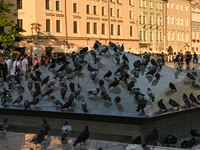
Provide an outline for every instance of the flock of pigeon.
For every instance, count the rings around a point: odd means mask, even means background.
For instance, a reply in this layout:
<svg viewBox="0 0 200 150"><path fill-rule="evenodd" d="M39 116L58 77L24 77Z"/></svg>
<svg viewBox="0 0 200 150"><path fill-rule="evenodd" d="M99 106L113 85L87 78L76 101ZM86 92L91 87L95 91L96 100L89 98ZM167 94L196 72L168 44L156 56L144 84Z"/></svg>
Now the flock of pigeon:
<svg viewBox="0 0 200 150"><path fill-rule="evenodd" d="M50 125L48 123L46 119L43 119L43 123L39 129L38 133L35 134L30 142L33 142L36 146L37 149L37 144L38 144L42 143L45 139L46 134L48 137L48 133L50 129ZM77 146L76 145L83 142L85 145L85 141L89 138L89 129L88 125L86 125L85 130L81 132L77 138L74 142L73 146ZM61 140L63 143L66 139L67 141L67 136L71 133L72 129L73 128L69 125L68 120L66 120L62 128L61 129ZM8 128L8 117L5 117L4 121L0 123L0 130L4 132L2 133L6 133L6 129Z"/></svg>

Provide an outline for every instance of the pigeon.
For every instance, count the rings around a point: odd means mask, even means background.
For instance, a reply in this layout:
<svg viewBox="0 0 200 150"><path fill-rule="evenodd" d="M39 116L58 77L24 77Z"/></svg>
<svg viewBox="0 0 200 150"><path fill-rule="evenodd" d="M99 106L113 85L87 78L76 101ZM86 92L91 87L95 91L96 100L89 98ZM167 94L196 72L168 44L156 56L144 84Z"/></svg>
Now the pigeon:
<svg viewBox="0 0 200 150"><path fill-rule="evenodd" d="M109 70L104 76L105 79L106 77L109 78L112 74L113 73Z"/></svg>
<svg viewBox="0 0 200 150"><path fill-rule="evenodd" d="M63 80L62 82L61 80L60 85L67 90L68 89L67 85Z"/></svg>
<svg viewBox="0 0 200 150"><path fill-rule="evenodd" d="M78 87L74 95L74 96L76 99L78 95L79 97L80 92L81 94L82 88L78 83L77 85Z"/></svg>
<svg viewBox="0 0 200 150"><path fill-rule="evenodd" d="M21 84L20 79L18 75L16 75L15 74L14 79L16 82L16 84Z"/></svg>
<svg viewBox="0 0 200 150"><path fill-rule="evenodd" d="M130 81L132 82L129 82L127 91L131 91L131 89L135 86L135 82L134 81Z"/></svg>
<svg viewBox="0 0 200 150"><path fill-rule="evenodd" d="M195 69L194 68L193 66L192 71L192 75L197 76L197 73Z"/></svg>
<svg viewBox="0 0 200 150"><path fill-rule="evenodd" d="M94 58L96 58L96 54L97 55L95 51L93 50L91 50L90 53Z"/></svg>
<svg viewBox="0 0 200 150"><path fill-rule="evenodd" d="M66 120L61 130L61 141L64 141L69 134L71 133L72 129L72 128L69 124L67 120Z"/></svg>
<svg viewBox="0 0 200 150"><path fill-rule="evenodd" d="M65 99L66 91L64 88L61 88L61 93L62 99Z"/></svg>
<svg viewBox="0 0 200 150"><path fill-rule="evenodd" d="M102 58L100 55L98 58L97 56L94 60L95 65L96 64L99 63Z"/></svg>
<svg viewBox="0 0 200 150"><path fill-rule="evenodd" d="M87 103L83 100L82 99L81 106L84 112L87 112Z"/></svg>
<svg viewBox="0 0 200 150"><path fill-rule="evenodd" d="M50 126L47 122L45 118L43 120L43 124L41 125L41 129L42 127L45 131L45 135L48 135L49 129L50 131Z"/></svg>
<svg viewBox="0 0 200 150"><path fill-rule="evenodd" d="M86 53L88 51L88 47L84 47L81 51L80 49L80 54Z"/></svg>
<svg viewBox="0 0 200 150"><path fill-rule="evenodd" d="M121 100L122 99L118 96L116 96L114 100L117 105L118 105L118 104Z"/></svg>
<svg viewBox="0 0 200 150"><path fill-rule="evenodd" d="M11 97L10 91L8 91L4 86L3 91L4 89L3 94L5 97Z"/></svg>
<svg viewBox="0 0 200 150"><path fill-rule="evenodd" d="M180 104L179 104L175 101L171 99L170 98L169 103L172 107L177 107L179 111Z"/></svg>
<svg viewBox="0 0 200 150"><path fill-rule="evenodd" d="M195 81L193 81L192 84L193 87L200 88L199 84L195 83Z"/></svg>
<svg viewBox="0 0 200 150"><path fill-rule="evenodd" d="M134 140L129 143L131 144L141 144L141 135L139 135L139 136L134 139Z"/></svg>
<svg viewBox="0 0 200 150"><path fill-rule="evenodd" d="M117 48L116 44L112 43L114 42L109 42L109 46L113 48Z"/></svg>
<svg viewBox="0 0 200 150"><path fill-rule="evenodd" d="M196 79L192 74L188 73L187 72L187 77L194 81L195 79L196 81Z"/></svg>
<svg viewBox="0 0 200 150"><path fill-rule="evenodd" d="M11 80L8 84L8 88L11 89L13 85L14 85L12 81Z"/></svg>
<svg viewBox="0 0 200 150"><path fill-rule="evenodd" d="M71 55L72 59L73 63L74 62L77 55L77 53L73 51Z"/></svg>
<svg viewBox="0 0 200 150"><path fill-rule="evenodd" d="M23 99L23 96L21 94L12 104L13 106L16 102L17 103L20 105L20 103Z"/></svg>
<svg viewBox="0 0 200 150"><path fill-rule="evenodd" d="M38 104L39 102L39 97L38 99L37 97L33 99L30 103L30 105L34 105L34 106Z"/></svg>
<svg viewBox="0 0 200 150"><path fill-rule="evenodd" d="M177 142L177 137L173 136L175 135L170 135L170 133L166 138L164 142L164 143L169 144L176 144Z"/></svg>
<svg viewBox="0 0 200 150"><path fill-rule="evenodd" d="M27 100L24 101L24 107L26 111L30 106L32 104Z"/></svg>
<svg viewBox="0 0 200 150"><path fill-rule="evenodd" d="M108 52L108 47L105 47L99 54L101 57L102 53L104 53Z"/></svg>
<svg viewBox="0 0 200 150"><path fill-rule="evenodd" d="M39 94L40 96L41 92L42 91L37 91L37 90L33 93L33 96L32 96L34 100Z"/></svg>
<svg viewBox="0 0 200 150"><path fill-rule="evenodd" d="M36 143L36 150L37 148L37 144L42 142L43 141L44 141L45 132L46 132L44 128L40 128L39 132L36 134L34 136L30 142L31 143L32 141L35 145Z"/></svg>
<svg viewBox="0 0 200 150"><path fill-rule="evenodd" d="M90 65L90 62L87 67L88 71L92 72L93 71L100 71L98 69L94 68Z"/></svg>
<svg viewBox="0 0 200 150"><path fill-rule="evenodd" d="M55 96L52 96L52 100L55 105L57 106L58 105L63 106L63 105L60 101L55 98Z"/></svg>
<svg viewBox="0 0 200 150"><path fill-rule="evenodd" d="M94 81L96 79L96 75L97 76L99 71L93 71L89 73L91 74L90 78Z"/></svg>
<svg viewBox="0 0 200 150"><path fill-rule="evenodd" d="M31 73L30 75L32 80L35 82L38 81L38 78L36 77Z"/></svg>
<svg viewBox="0 0 200 150"><path fill-rule="evenodd" d="M137 69L136 68L133 72L133 73L135 77L135 78L139 78L139 70Z"/></svg>
<svg viewBox="0 0 200 150"><path fill-rule="evenodd" d="M28 84L28 88L30 92L31 91L33 87L33 84L31 82Z"/></svg>
<svg viewBox="0 0 200 150"><path fill-rule="evenodd" d="M158 104L157 102L159 109L160 107L161 112L163 110L165 110L166 113L168 111L164 103L163 104L163 100L162 98L159 102L158 100Z"/></svg>
<svg viewBox="0 0 200 150"><path fill-rule="evenodd" d="M59 68L56 72L59 72L64 70L66 65L65 64Z"/></svg>
<svg viewBox="0 0 200 150"><path fill-rule="evenodd" d="M48 90L43 94L42 93L42 98L46 96L47 94L48 96L53 92L53 88L52 88Z"/></svg>
<svg viewBox="0 0 200 150"><path fill-rule="evenodd" d="M61 80L65 77L65 75L57 73L54 75Z"/></svg>
<svg viewBox="0 0 200 150"><path fill-rule="evenodd" d="M197 100L196 98L193 94L192 92L190 95L190 101L191 99L192 103L195 103L199 105L200 104Z"/></svg>
<svg viewBox="0 0 200 150"><path fill-rule="evenodd" d="M39 64L38 63L34 66L33 71L34 71L39 68Z"/></svg>
<svg viewBox="0 0 200 150"><path fill-rule="evenodd" d="M99 82L100 89L102 86L103 88L104 82L104 80L100 79Z"/></svg>
<svg viewBox="0 0 200 150"><path fill-rule="evenodd" d="M42 87L43 85L48 83L49 79L49 75L46 77L45 77L41 84Z"/></svg>
<svg viewBox="0 0 200 150"><path fill-rule="evenodd" d="M41 77L41 72L40 71L36 71L35 74L39 81L41 81L40 75Z"/></svg>
<svg viewBox="0 0 200 150"><path fill-rule="evenodd" d="M49 82L48 87L51 88L49 87L54 86L55 82L56 84L57 78L55 77Z"/></svg>
<svg viewBox="0 0 200 150"><path fill-rule="evenodd" d="M71 81L69 85L71 92L74 92L75 84L72 82Z"/></svg>
<svg viewBox="0 0 200 150"><path fill-rule="evenodd" d="M5 134L7 127L8 129L8 122L7 124L8 117L6 116L3 122L0 123L0 130L4 132Z"/></svg>
<svg viewBox="0 0 200 150"><path fill-rule="evenodd" d="M54 69L56 67L56 63L54 63L50 65L48 69Z"/></svg>
<svg viewBox="0 0 200 150"><path fill-rule="evenodd" d="M154 67L154 68L147 72L146 75L150 75L154 76L154 75L156 72L156 67Z"/></svg>
<svg viewBox="0 0 200 150"><path fill-rule="evenodd" d="M1 105L5 107L8 99L6 96L2 96L4 97L1 97Z"/></svg>
<svg viewBox="0 0 200 150"><path fill-rule="evenodd" d="M187 141L188 140L184 140L181 144L181 148L189 148L195 145L196 143L196 139L192 138L191 139Z"/></svg>
<svg viewBox="0 0 200 150"><path fill-rule="evenodd" d="M124 51L124 44L122 44L121 48L119 45L118 48L120 52Z"/></svg>
<svg viewBox="0 0 200 150"><path fill-rule="evenodd" d="M140 60L138 60L134 62L133 65L135 69L139 69L140 67L140 62L141 64Z"/></svg>
<svg viewBox="0 0 200 150"><path fill-rule="evenodd" d="M153 102L154 102L155 98L155 96L153 92L152 92L150 88L148 88L147 91L148 96L150 97Z"/></svg>
<svg viewBox="0 0 200 150"><path fill-rule="evenodd" d="M154 61L156 60L152 58L151 60L151 64L155 67L157 68L158 65L156 61Z"/></svg>
<svg viewBox="0 0 200 150"><path fill-rule="evenodd" d="M200 137L200 135L197 131L196 128L195 130L191 130L190 133L193 137L197 137L195 136Z"/></svg>
<svg viewBox="0 0 200 150"><path fill-rule="evenodd" d="M35 90L37 91L41 91L41 87L40 86L36 81L35 86Z"/></svg>
<svg viewBox="0 0 200 150"><path fill-rule="evenodd" d="M173 90L177 91L177 90L175 86L171 81L169 85L169 86L171 90Z"/></svg>
<svg viewBox="0 0 200 150"><path fill-rule="evenodd" d="M69 109L68 108L73 104L74 97L71 93L70 95L67 102L61 107L61 110L65 108Z"/></svg>
<svg viewBox="0 0 200 150"><path fill-rule="evenodd" d="M99 92L101 90L98 88L94 88L96 89L93 89L87 92L89 97L89 95L94 95L96 96Z"/></svg>
<svg viewBox="0 0 200 150"><path fill-rule="evenodd" d="M148 134L145 139L142 145L142 146L146 146L149 142L156 142L158 138L158 127L157 126L151 131L152 132Z"/></svg>
<svg viewBox="0 0 200 150"><path fill-rule="evenodd" d="M75 146L79 143L83 142L85 145L85 141L89 138L89 131L88 126L87 124L85 130L81 132L75 141L73 145L74 146Z"/></svg>
<svg viewBox="0 0 200 150"><path fill-rule="evenodd" d="M136 110L138 113L141 109L144 113L144 108L146 107L146 103L148 103L144 100L142 100L138 105L136 108L137 108Z"/></svg>
<svg viewBox="0 0 200 150"><path fill-rule="evenodd" d="M101 98L105 101L110 101L111 103L111 98L106 92L102 91L101 94Z"/></svg>
<svg viewBox="0 0 200 150"><path fill-rule="evenodd" d="M189 109L191 106L190 100L184 92L183 95L183 99L184 103L188 106Z"/></svg>
<svg viewBox="0 0 200 150"><path fill-rule="evenodd" d="M111 87L115 87L115 89L117 85L118 87L119 81L116 77L114 77L114 81L110 84L109 85L108 89Z"/></svg>
<svg viewBox="0 0 200 150"><path fill-rule="evenodd" d="M120 66L114 74L114 75L118 73L119 71L119 73L123 71L125 71L123 70L127 67L123 64L124 65Z"/></svg>
<svg viewBox="0 0 200 150"><path fill-rule="evenodd" d="M161 76L158 72L155 74L156 79L158 79L159 80Z"/></svg>
<svg viewBox="0 0 200 150"><path fill-rule="evenodd" d="M19 90L23 90L24 91L25 90L23 86L20 84L16 84L17 92Z"/></svg>
<svg viewBox="0 0 200 150"><path fill-rule="evenodd" d="M96 40L93 47L94 49L98 49L102 44L98 41Z"/></svg>
<svg viewBox="0 0 200 150"><path fill-rule="evenodd" d="M140 102L144 100L144 96L146 96L140 92L136 92L135 95L135 97L134 98Z"/></svg>

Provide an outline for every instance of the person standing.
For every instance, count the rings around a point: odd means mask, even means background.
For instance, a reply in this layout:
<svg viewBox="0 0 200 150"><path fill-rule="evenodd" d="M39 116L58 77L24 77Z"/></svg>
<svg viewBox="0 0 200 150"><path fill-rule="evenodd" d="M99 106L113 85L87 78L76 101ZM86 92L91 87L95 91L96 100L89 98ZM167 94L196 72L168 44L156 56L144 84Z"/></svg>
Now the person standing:
<svg viewBox="0 0 200 150"><path fill-rule="evenodd" d="M5 60L4 60L6 63L8 67L9 65L11 60L10 60L8 55L5 55Z"/></svg>
<svg viewBox="0 0 200 150"><path fill-rule="evenodd" d="M6 81L6 77L8 72L8 68L7 64L4 60L3 56L1 56L0 59L1 75L2 80Z"/></svg>
<svg viewBox="0 0 200 150"><path fill-rule="evenodd" d="M173 57L174 62L175 64L176 60L177 55L175 51Z"/></svg>
<svg viewBox="0 0 200 150"><path fill-rule="evenodd" d="M45 63L45 57L43 52L40 58L40 60L42 67Z"/></svg>
<svg viewBox="0 0 200 150"><path fill-rule="evenodd" d="M194 62L197 63L197 54L194 52L193 64Z"/></svg>
<svg viewBox="0 0 200 150"><path fill-rule="evenodd" d="M22 69L25 74L26 72L26 71L28 68L28 55L26 54L25 53L24 58L22 61Z"/></svg>
<svg viewBox="0 0 200 150"><path fill-rule="evenodd" d="M187 67L188 70L189 68L189 63L191 58L188 52L185 54L185 59Z"/></svg>
<svg viewBox="0 0 200 150"><path fill-rule="evenodd" d="M25 74L22 69L22 67L21 67L19 62L17 60L17 56L15 55L13 55L12 60L10 62L9 66L10 74L14 76L17 70L17 67L21 72L21 73L25 75Z"/></svg>

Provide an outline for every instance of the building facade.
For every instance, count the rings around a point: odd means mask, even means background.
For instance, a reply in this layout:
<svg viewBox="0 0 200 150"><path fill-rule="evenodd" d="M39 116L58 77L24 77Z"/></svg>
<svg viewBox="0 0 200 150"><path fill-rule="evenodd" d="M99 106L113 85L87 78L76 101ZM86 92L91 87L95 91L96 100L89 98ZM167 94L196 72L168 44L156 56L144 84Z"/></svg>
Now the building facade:
<svg viewBox="0 0 200 150"><path fill-rule="evenodd" d="M159 0L138 0L137 7L138 7L137 11L138 23L138 28L139 42L139 46L140 48L144 48L148 50L157 51L163 50L163 1Z"/></svg>
<svg viewBox="0 0 200 150"><path fill-rule="evenodd" d="M16 6L12 8L12 12L11 17L26 31L23 35L25 40L21 42L15 46L24 47L28 53L35 48L41 53L49 54L51 50L62 45L69 46L76 45L80 47L88 46L92 47L95 41L95 40L99 40L102 44L108 44L109 40L120 45L124 43L125 47L129 48L133 47L138 48L138 39L136 17L136 0L90 0L6 0L9 2L16 4Z"/></svg>
<svg viewBox="0 0 200 150"><path fill-rule="evenodd" d="M191 23L192 25L192 52L196 52L196 53L200 54L200 1L194 1L196 2L192 2L191 5L192 21L191 19L192 23Z"/></svg>
<svg viewBox="0 0 200 150"><path fill-rule="evenodd" d="M164 17L166 18L164 24L165 24L164 29L164 46L166 49L167 50L171 47L174 53L175 52L179 52L184 53L187 51L191 51L192 44L191 41L191 14L190 1L186 0L175 0L177 1L171 0L169 0L164 2L165 7L164 5L165 10L164 13Z"/></svg>

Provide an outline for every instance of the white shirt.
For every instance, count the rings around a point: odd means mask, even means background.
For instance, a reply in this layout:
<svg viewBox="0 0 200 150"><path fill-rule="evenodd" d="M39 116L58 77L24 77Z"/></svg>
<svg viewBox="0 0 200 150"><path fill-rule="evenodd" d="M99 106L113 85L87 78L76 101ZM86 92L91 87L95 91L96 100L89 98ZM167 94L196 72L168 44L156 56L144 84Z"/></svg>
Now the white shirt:
<svg viewBox="0 0 200 150"><path fill-rule="evenodd" d="M4 62L7 64L8 68L11 60L9 58L8 60L4 60Z"/></svg>
<svg viewBox="0 0 200 150"><path fill-rule="evenodd" d="M22 62L22 68L25 74L27 67L26 69L26 65L28 65L28 60L27 59L23 59Z"/></svg>
<svg viewBox="0 0 200 150"><path fill-rule="evenodd" d="M16 66L18 67L20 64L18 61L14 61L13 64L12 68L10 70L10 74L13 75L15 74Z"/></svg>
<svg viewBox="0 0 200 150"><path fill-rule="evenodd" d="M173 56L175 60L177 55L175 53Z"/></svg>

